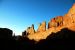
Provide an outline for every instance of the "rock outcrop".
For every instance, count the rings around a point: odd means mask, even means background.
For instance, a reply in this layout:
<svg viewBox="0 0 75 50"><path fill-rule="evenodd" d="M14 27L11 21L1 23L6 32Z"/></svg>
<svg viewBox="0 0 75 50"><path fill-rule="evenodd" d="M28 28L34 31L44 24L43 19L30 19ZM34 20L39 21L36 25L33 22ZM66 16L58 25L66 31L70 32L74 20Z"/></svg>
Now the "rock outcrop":
<svg viewBox="0 0 75 50"><path fill-rule="evenodd" d="M51 20L48 24L48 29L52 27L57 27L57 24L54 17L52 20L51 18Z"/></svg>
<svg viewBox="0 0 75 50"><path fill-rule="evenodd" d="M63 18L64 20L63 21L63 25L74 31L75 31L75 2L72 7L70 9L67 14L65 14Z"/></svg>
<svg viewBox="0 0 75 50"><path fill-rule="evenodd" d="M34 34L35 32L33 23L32 26L27 28L26 32L30 35L30 34Z"/></svg>
<svg viewBox="0 0 75 50"><path fill-rule="evenodd" d="M70 9L67 14L68 14L68 16L75 14L75 2L72 7Z"/></svg>
<svg viewBox="0 0 75 50"><path fill-rule="evenodd" d="M49 36L53 31L55 33L59 31L61 31L61 29L66 28L71 29L69 30L75 31L75 3L71 8L68 13L63 16L58 16L52 19L50 19L52 20L48 22L48 29L46 29L46 22L43 22L43 23L39 25L38 29L35 33L34 26L33 24L32 27L29 27L26 32L30 35L27 36L30 40L35 39L33 40L38 41L42 39L46 39L48 35Z"/></svg>
<svg viewBox="0 0 75 50"><path fill-rule="evenodd" d="M48 24L48 28L61 26L63 25L63 17L62 16L58 16L52 19L51 20Z"/></svg>
<svg viewBox="0 0 75 50"><path fill-rule="evenodd" d="M46 31L46 22L44 21L45 22L41 22L43 23L39 25L37 32L41 32L42 30L42 32Z"/></svg>
<svg viewBox="0 0 75 50"><path fill-rule="evenodd" d="M63 20L64 18L63 23L64 25L68 25L72 23L75 23L75 4L73 4L73 5L67 14L64 15Z"/></svg>

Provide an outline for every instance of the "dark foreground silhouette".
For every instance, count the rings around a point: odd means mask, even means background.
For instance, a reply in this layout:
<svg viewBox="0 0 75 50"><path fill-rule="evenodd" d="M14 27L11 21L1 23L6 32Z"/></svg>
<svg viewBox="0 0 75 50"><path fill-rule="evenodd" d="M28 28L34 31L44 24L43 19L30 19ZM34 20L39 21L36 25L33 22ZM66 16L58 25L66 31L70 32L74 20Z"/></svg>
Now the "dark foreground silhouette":
<svg viewBox="0 0 75 50"><path fill-rule="evenodd" d="M46 38L48 39L41 40L38 42L33 41L35 40L30 40L26 37L20 36L15 36L11 35L13 34L13 31L9 29L5 28L0 28L0 50L6 49L6 50L10 49L11 50L26 50L31 49L29 50L36 49L48 49L46 50L51 49L64 49L75 48L75 40L74 42L75 38L75 32L67 29L68 28L65 28L60 31L56 33L52 33L51 35Z"/></svg>

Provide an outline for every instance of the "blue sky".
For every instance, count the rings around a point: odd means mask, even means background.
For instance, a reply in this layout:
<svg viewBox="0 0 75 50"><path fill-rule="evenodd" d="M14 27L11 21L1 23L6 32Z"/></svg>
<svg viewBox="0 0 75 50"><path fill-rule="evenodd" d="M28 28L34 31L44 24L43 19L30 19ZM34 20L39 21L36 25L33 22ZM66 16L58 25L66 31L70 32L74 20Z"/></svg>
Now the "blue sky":
<svg viewBox="0 0 75 50"><path fill-rule="evenodd" d="M12 30L13 30L13 33L14 31L16 35L21 35L22 32L27 29L27 27L31 26L33 23L36 31L40 22L41 24L42 22L45 21L48 23L50 20L51 19L56 16L58 16L62 15L62 16L68 12L68 11L71 7L75 1L75 0L0 0L0 27L3 28L8 28Z"/></svg>

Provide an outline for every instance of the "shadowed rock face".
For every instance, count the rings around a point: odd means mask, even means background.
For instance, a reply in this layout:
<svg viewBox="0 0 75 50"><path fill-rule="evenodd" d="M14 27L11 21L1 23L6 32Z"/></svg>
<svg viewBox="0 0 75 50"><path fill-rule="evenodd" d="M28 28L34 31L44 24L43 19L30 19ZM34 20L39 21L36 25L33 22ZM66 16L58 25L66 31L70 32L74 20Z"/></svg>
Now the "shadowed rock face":
<svg viewBox="0 0 75 50"><path fill-rule="evenodd" d="M34 32L33 26L32 28L31 26L28 30L27 28L27 32L30 34L26 36L31 40L34 39L36 41L38 41L42 39L46 39L48 35L49 36L52 32L55 33L59 31L64 28L67 28L71 30L75 31L75 4L73 4L73 5L70 9L68 13L63 16L55 16L57 17L50 19L52 20L48 22L48 26L46 30L46 22L41 23L39 27L38 26L38 30Z"/></svg>

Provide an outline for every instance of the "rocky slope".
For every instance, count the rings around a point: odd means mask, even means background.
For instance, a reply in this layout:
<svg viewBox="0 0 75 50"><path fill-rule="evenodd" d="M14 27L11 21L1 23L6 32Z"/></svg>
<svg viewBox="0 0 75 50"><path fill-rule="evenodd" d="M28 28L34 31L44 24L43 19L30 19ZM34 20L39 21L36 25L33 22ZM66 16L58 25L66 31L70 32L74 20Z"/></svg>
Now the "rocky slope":
<svg viewBox="0 0 75 50"><path fill-rule="evenodd" d="M46 22L42 22L42 24L40 24L37 31L34 30L34 25L31 26L33 27L29 27L26 31L28 33L27 36L31 41L32 39L36 41L38 41L42 39L45 39L51 34L53 33L51 32L55 33L59 31L64 28L67 28L73 31L75 31L75 4L73 4L73 5L68 12L68 13L63 16L58 16L52 19L50 19L52 20L48 22L48 26L46 30Z"/></svg>

